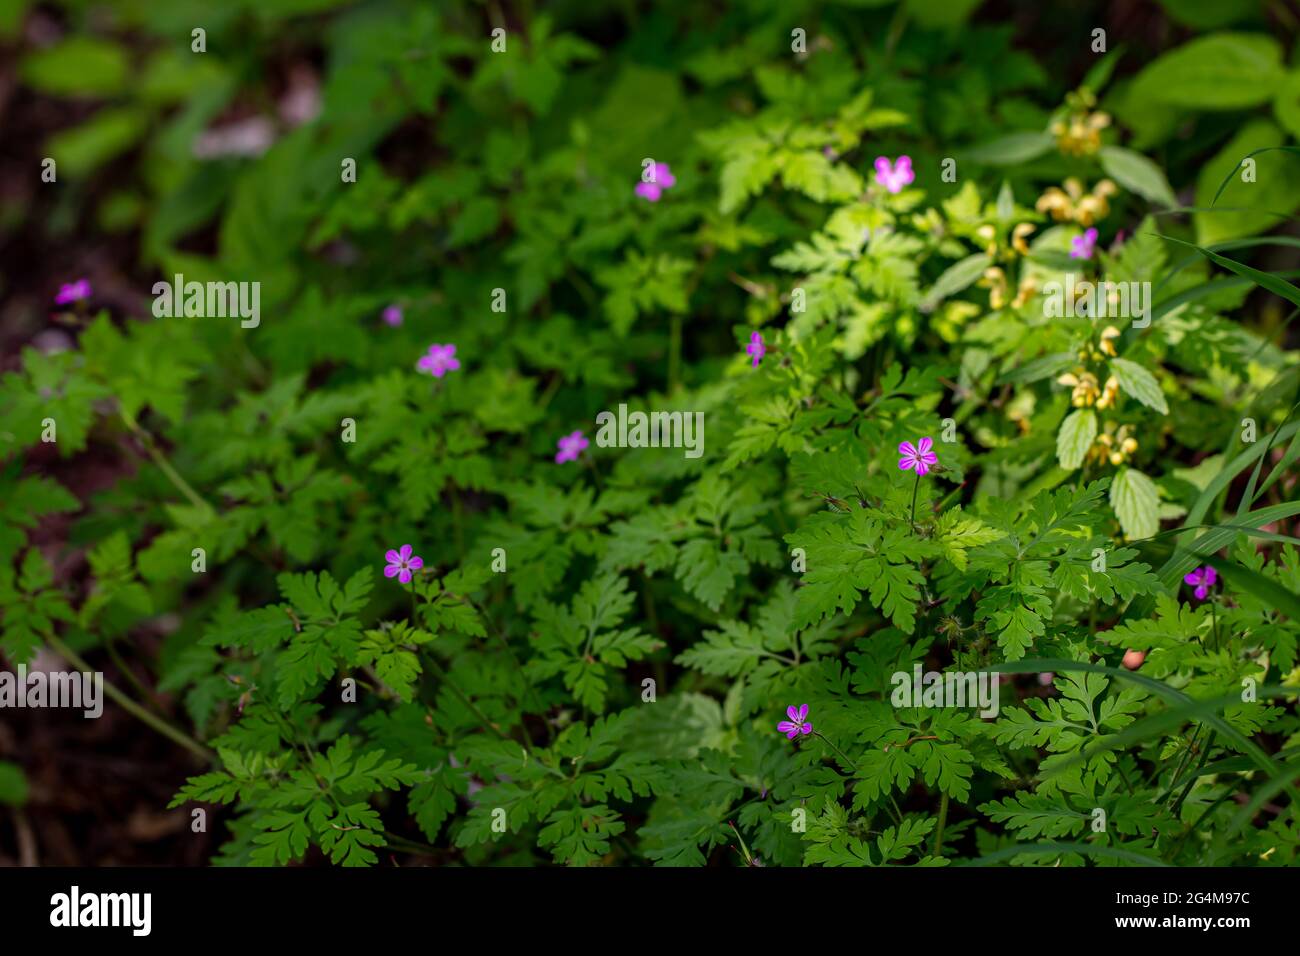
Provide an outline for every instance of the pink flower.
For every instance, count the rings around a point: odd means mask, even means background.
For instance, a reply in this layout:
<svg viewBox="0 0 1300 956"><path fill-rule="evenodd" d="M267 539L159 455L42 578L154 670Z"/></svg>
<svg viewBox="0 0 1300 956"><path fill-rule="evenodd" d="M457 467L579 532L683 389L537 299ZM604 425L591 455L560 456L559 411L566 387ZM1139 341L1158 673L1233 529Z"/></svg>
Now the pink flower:
<svg viewBox="0 0 1300 956"><path fill-rule="evenodd" d="M1186 584L1194 587L1194 595L1199 600L1205 600L1209 593L1209 589L1214 586L1217 580L1217 574L1213 567L1206 566L1195 570L1185 575L1184 580Z"/></svg>
<svg viewBox="0 0 1300 956"><path fill-rule="evenodd" d="M55 299L55 304L60 305L70 304L90 298L92 294L91 285L87 279L82 278L74 282L61 285L60 289Z"/></svg>
<svg viewBox="0 0 1300 956"><path fill-rule="evenodd" d="M456 345L449 345L434 344L429 346L428 353L419 359L417 367L420 371L429 373L439 379L448 372L460 369L460 363L455 357Z"/></svg>
<svg viewBox="0 0 1300 956"><path fill-rule="evenodd" d="M760 332L754 331L751 335L750 342L746 348L746 352L753 357L752 366L757 367L767 351L764 341Z"/></svg>
<svg viewBox="0 0 1300 956"><path fill-rule="evenodd" d="M1122 665L1129 670L1136 670L1142 665L1148 652L1134 649L1128 649L1122 659Z"/></svg>
<svg viewBox="0 0 1300 956"><path fill-rule="evenodd" d="M1094 228L1088 228L1084 234L1072 238L1071 245L1070 258L1087 260L1093 257L1098 236L1098 231Z"/></svg>
<svg viewBox="0 0 1300 956"><path fill-rule="evenodd" d="M385 559L389 562L384 571L384 577L389 578L397 577L401 583L407 583L411 581L414 572L420 570L423 566L422 558L412 554L412 545L404 544L399 550L390 550L386 552Z"/></svg>
<svg viewBox="0 0 1300 956"><path fill-rule="evenodd" d="M778 725L778 731L786 733L788 739L793 739L800 734L807 735L812 733L813 728L810 722L806 721L809 709L806 703L797 708L792 705L787 708L788 721L781 721Z"/></svg>
<svg viewBox="0 0 1300 956"><path fill-rule="evenodd" d="M929 437L922 437L914 447L911 442L904 441L898 446L901 457L898 466L900 470L910 470L914 468L918 476L925 476L937 462L937 457L931 450L933 440Z"/></svg>
<svg viewBox="0 0 1300 956"><path fill-rule="evenodd" d="M401 325L403 321L403 313L401 307L395 304L385 307L381 314L383 321L391 327L397 327Z"/></svg>
<svg viewBox="0 0 1300 956"><path fill-rule="evenodd" d="M882 185L891 193L895 194L914 181L915 177L909 156L902 154L892 166L888 157L882 156L877 157L875 161L876 179Z"/></svg>
<svg viewBox="0 0 1300 956"><path fill-rule="evenodd" d="M581 452L589 447L589 442L580 430L576 430L568 435L561 437L557 443L559 450L555 456L555 463L561 463L577 460Z"/></svg>
<svg viewBox="0 0 1300 956"><path fill-rule="evenodd" d="M652 180L648 182L644 181L638 183L635 189L636 194L651 202L657 202L661 196L663 191L674 186L676 182L668 164L655 162L653 166Z"/></svg>

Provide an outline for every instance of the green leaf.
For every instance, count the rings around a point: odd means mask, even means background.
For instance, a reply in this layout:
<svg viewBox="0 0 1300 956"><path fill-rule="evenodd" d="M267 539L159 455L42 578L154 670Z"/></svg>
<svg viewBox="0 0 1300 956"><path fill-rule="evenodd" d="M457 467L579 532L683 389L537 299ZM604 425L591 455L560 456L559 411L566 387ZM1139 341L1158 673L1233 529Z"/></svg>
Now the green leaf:
<svg viewBox="0 0 1300 956"><path fill-rule="evenodd" d="M12 807L22 807L28 799L29 790L25 775L22 769L18 764L7 761L0 761L0 803Z"/></svg>
<svg viewBox="0 0 1300 956"><path fill-rule="evenodd" d="M1136 363L1122 358L1115 358L1110 361L1110 368L1118 380L1122 391L1131 396L1147 407L1167 415L1169 410L1159 384L1155 378L1147 369Z"/></svg>
<svg viewBox="0 0 1300 956"><path fill-rule="evenodd" d="M1143 473L1131 468L1120 468L1110 489L1110 501L1127 539L1134 540L1149 538L1159 530L1159 499L1155 484Z"/></svg>
<svg viewBox="0 0 1300 956"><path fill-rule="evenodd" d="M38 91L57 96L110 96L121 92L127 83L131 70L128 55L123 48L110 42L86 36L73 36L49 48L32 54L23 60L20 72L23 81Z"/></svg>
<svg viewBox="0 0 1300 956"><path fill-rule="evenodd" d="M987 254L979 253L967 257L952 265L941 274L922 300L920 307L923 311L933 310L942 300L966 289L980 278L991 263L991 259Z"/></svg>
<svg viewBox="0 0 1300 956"><path fill-rule="evenodd" d="M1194 215L1197 242L1205 246L1258 233L1275 225L1300 204L1293 184L1300 178L1300 161L1284 146L1285 134L1268 119L1259 118L1247 122L1221 150L1203 164L1197 180L1195 200L1199 209ZM1252 182L1242 162L1248 159L1254 166Z"/></svg>
<svg viewBox="0 0 1300 956"><path fill-rule="evenodd" d="M1061 467L1072 470L1078 468L1082 463L1087 452L1095 440L1098 430L1097 419L1094 410L1085 408L1076 410L1063 421L1058 432L1056 445L1057 457Z"/></svg>
<svg viewBox="0 0 1300 956"><path fill-rule="evenodd" d="M1010 134L977 146L967 151L965 158L970 161L990 165L1016 165L1030 161L1048 152L1054 146L1054 140L1051 134L1045 131L1040 133L1027 132Z"/></svg>
<svg viewBox="0 0 1300 956"><path fill-rule="evenodd" d="M1197 38L1159 57L1142 71L1133 82L1132 95L1145 101L1196 110L1227 110L1244 108L1266 102L1275 95L1283 79L1280 43L1266 35L1228 32Z"/></svg>
<svg viewBox="0 0 1300 956"><path fill-rule="evenodd" d="M1105 146L1099 151L1103 170L1121 186L1151 201L1170 207L1177 205L1176 197L1161 168L1142 154L1132 150L1116 146Z"/></svg>

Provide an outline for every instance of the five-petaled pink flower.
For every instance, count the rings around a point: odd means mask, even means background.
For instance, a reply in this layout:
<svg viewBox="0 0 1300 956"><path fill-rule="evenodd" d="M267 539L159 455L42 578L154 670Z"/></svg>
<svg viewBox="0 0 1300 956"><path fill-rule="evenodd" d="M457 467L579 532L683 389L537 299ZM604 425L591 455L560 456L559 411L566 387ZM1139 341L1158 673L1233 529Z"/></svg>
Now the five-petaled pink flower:
<svg viewBox="0 0 1300 956"><path fill-rule="evenodd" d="M788 739L793 739L800 734L807 735L812 733L813 728L811 723L806 720L809 708L806 703L797 708L792 705L787 708L787 714L790 720L779 722L777 730L786 734Z"/></svg>
<svg viewBox="0 0 1300 956"><path fill-rule="evenodd" d="M439 379L448 372L460 369L460 362L455 358L456 345L450 345L434 344L429 346L428 353L419 359L417 367L420 371L429 373Z"/></svg>
<svg viewBox="0 0 1300 956"><path fill-rule="evenodd" d="M589 447L589 441L579 429L560 438L557 443L559 450L555 456L555 463L561 463L577 460L581 452Z"/></svg>
<svg viewBox="0 0 1300 956"><path fill-rule="evenodd" d="M1217 575L1214 567L1206 566L1195 570L1184 576L1184 583L1194 587L1194 595L1199 600L1206 600L1210 589L1214 586L1217 580Z"/></svg>
<svg viewBox="0 0 1300 956"><path fill-rule="evenodd" d="M892 165L888 157L880 156L875 159L876 180L891 193L895 194L914 181L915 177L909 156L901 155Z"/></svg>
<svg viewBox="0 0 1300 956"><path fill-rule="evenodd" d="M397 327L401 325L403 321L403 313L401 307L394 304L386 307L382 312L382 318L385 323L392 327Z"/></svg>
<svg viewBox="0 0 1300 956"><path fill-rule="evenodd" d="M904 441L898 446L901 457L898 466L900 470L908 470L915 469L918 477L926 475L937 462L937 456L932 451L932 438L923 436L914 447L911 442Z"/></svg>
<svg viewBox="0 0 1300 956"><path fill-rule="evenodd" d="M767 351L762 335L759 331L752 332L750 341L745 351L752 356L752 366L757 367Z"/></svg>
<svg viewBox="0 0 1300 956"><path fill-rule="evenodd" d="M637 184L635 191L637 195L651 202L658 202L664 190L674 187L676 181L668 164L655 162L653 166L653 176L650 182L642 181Z"/></svg>
<svg viewBox="0 0 1300 956"><path fill-rule="evenodd" d="M91 298L92 290L89 280L83 278L74 282L61 285L60 289L55 299L56 305L65 305Z"/></svg>
<svg viewBox="0 0 1300 956"><path fill-rule="evenodd" d="M409 583L414 573L424 567L422 558L413 554L412 546L404 543L399 550L390 550L386 552L385 559L389 562L383 571L386 578L398 577L400 583Z"/></svg>
<svg viewBox="0 0 1300 956"><path fill-rule="evenodd" d="M1074 259L1091 259L1094 253L1098 234L1097 228L1089 228L1082 235L1073 237L1071 241L1071 249L1069 256Z"/></svg>

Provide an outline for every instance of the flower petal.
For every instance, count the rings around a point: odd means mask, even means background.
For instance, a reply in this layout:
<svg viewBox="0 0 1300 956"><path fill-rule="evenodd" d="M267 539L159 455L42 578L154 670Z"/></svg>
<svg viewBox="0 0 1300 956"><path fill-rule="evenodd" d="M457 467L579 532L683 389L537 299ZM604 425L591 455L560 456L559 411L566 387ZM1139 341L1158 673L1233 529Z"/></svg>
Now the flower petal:
<svg viewBox="0 0 1300 956"><path fill-rule="evenodd" d="M400 569L399 565L395 564L390 564L385 567L384 572L384 576L387 578L391 578L397 575Z"/></svg>
<svg viewBox="0 0 1300 956"><path fill-rule="evenodd" d="M932 438L928 437L924 437L918 440L917 447L919 453L923 456L930 452L933 445Z"/></svg>
<svg viewBox="0 0 1300 956"><path fill-rule="evenodd" d="M423 567L424 563L422 558L418 556L412 556L407 565L411 570L419 570Z"/></svg>

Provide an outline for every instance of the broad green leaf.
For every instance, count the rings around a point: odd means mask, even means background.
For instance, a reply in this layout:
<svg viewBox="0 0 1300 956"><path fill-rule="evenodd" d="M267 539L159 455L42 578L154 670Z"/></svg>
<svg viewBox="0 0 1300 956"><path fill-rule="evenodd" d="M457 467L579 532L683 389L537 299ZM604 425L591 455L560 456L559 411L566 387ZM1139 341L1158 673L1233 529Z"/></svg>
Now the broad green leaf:
<svg viewBox="0 0 1300 956"><path fill-rule="evenodd" d="M1149 477L1133 468L1120 468L1110 489L1110 501L1126 537L1132 541L1153 536L1159 528L1159 499L1156 487Z"/></svg>
<svg viewBox="0 0 1300 956"><path fill-rule="evenodd" d="M1159 57L1142 71L1134 81L1132 95L1148 102L1197 110L1231 110L1253 106L1270 100L1280 87L1283 77L1280 43L1266 35L1228 32L1196 38L1182 46Z"/></svg>
<svg viewBox="0 0 1300 956"><path fill-rule="evenodd" d="M1120 358L1115 358L1110 361L1110 367L1118 380L1123 393L1131 396L1147 407L1164 414L1168 414L1169 410L1158 381L1146 368L1134 362Z"/></svg>
<svg viewBox="0 0 1300 956"><path fill-rule="evenodd" d="M1177 204L1177 200L1162 170L1152 161L1140 153L1117 146L1103 146L1100 155L1103 171L1121 186L1153 202L1172 207Z"/></svg>
<svg viewBox="0 0 1300 956"><path fill-rule="evenodd" d="M1077 409L1062 422L1057 437L1056 447L1058 461L1063 468L1073 470L1081 465L1087 452L1092 445L1098 432L1097 418L1093 409Z"/></svg>

